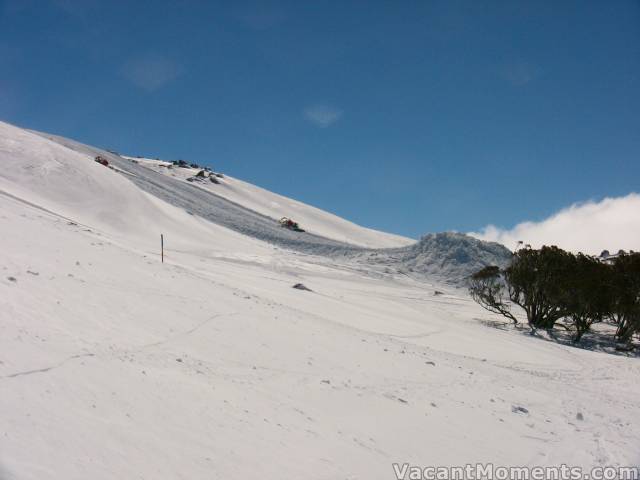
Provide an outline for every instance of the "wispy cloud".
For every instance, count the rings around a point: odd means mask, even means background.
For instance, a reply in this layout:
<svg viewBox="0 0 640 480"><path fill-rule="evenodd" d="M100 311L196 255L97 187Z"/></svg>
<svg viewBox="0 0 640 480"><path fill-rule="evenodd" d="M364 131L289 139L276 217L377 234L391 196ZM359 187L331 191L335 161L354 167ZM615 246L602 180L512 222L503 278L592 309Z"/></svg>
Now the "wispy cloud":
<svg viewBox="0 0 640 480"><path fill-rule="evenodd" d="M136 86L150 92L161 88L170 83L183 73L183 68L172 60L160 55L152 54L141 57L137 57L131 60L124 65L122 71L124 76Z"/></svg>
<svg viewBox="0 0 640 480"><path fill-rule="evenodd" d="M471 235L484 240L495 241L503 244L513 250L520 240L537 248L543 245L555 245L568 250L590 254L599 254L604 248L614 252L619 249L640 251L640 194L632 193L626 196L574 204L539 222L523 222L510 229L504 229L489 225L480 232L472 232Z"/></svg>
<svg viewBox="0 0 640 480"><path fill-rule="evenodd" d="M503 75L508 82L515 86L524 86L530 83L539 77L540 73L540 68L528 62L519 61L508 65L504 68Z"/></svg>
<svg viewBox="0 0 640 480"><path fill-rule="evenodd" d="M334 107L326 105L316 105L305 108L304 115L308 121L321 128L326 128L338 121L341 117L343 113L342 111Z"/></svg>

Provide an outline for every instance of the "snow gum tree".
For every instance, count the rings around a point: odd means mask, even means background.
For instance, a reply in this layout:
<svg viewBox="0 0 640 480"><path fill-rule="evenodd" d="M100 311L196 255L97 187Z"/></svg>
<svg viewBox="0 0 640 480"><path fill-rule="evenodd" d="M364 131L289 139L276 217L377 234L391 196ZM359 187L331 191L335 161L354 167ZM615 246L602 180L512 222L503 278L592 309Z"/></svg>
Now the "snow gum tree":
<svg viewBox="0 0 640 480"><path fill-rule="evenodd" d="M518 324L518 319L511 313L511 305L505 297L505 286L504 281L501 277L501 272L498 266L487 266L471 276L469 290L472 299L478 303L487 310L504 316L511 320L514 324Z"/></svg>
<svg viewBox="0 0 640 480"><path fill-rule="evenodd" d="M611 312L612 298L612 274L611 267L593 258L579 253L570 261L571 265L558 292L557 302L559 307L559 311L565 312L575 330L573 338L574 343L579 342L584 334L590 330L592 324L602 321Z"/></svg>
<svg viewBox="0 0 640 480"><path fill-rule="evenodd" d="M634 334L640 333L640 253L619 255L615 260L612 267L612 304L609 318L617 326L616 339L622 343L630 342Z"/></svg>
<svg viewBox="0 0 640 480"><path fill-rule="evenodd" d="M518 321L512 309L514 305L521 308L532 331L539 329L551 330L561 318L566 320L560 326L573 332L573 342L578 343L594 324L606 320L616 326L615 339L622 344L631 344L634 336L640 334L640 253L620 253L611 264L603 263L596 258L581 254L575 255L553 246L545 246L538 250L526 247L515 252L509 265L504 270L496 266L488 266L473 274L469 280L469 292L473 300L489 311L502 315L517 325Z"/></svg>
<svg viewBox="0 0 640 480"><path fill-rule="evenodd" d="M525 311L528 323L532 330L541 329L551 329L559 319L566 316L567 312L558 301L564 289L571 267L573 255L554 246L550 247L545 246L538 250L527 248L521 249L515 253L512 262L503 272L509 299L514 304L518 305Z"/></svg>
<svg viewBox="0 0 640 480"><path fill-rule="evenodd" d="M604 274L607 267L593 259L582 255L578 257L554 246L545 246L538 250L529 247L518 250L513 256L510 265L503 270L495 266L486 267L470 277L469 291L473 299L487 310L504 316L517 324L517 319L512 310L513 305L520 306L526 315L527 321L532 331L539 329L552 329L558 320L564 318L571 318L576 328L578 341L593 322L601 320L607 311L604 306L607 293L603 293L599 288L602 282L607 282Z"/></svg>

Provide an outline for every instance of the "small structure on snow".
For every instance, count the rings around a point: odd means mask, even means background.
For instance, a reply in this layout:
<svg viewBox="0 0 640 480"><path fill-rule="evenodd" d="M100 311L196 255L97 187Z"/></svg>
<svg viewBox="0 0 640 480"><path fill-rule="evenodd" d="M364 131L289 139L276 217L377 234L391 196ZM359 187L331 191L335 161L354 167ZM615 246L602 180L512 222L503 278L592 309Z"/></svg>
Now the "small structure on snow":
<svg viewBox="0 0 640 480"><path fill-rule="evenodd" d="M297 232L304 232L304 230L300 228L298 223L287 217L282 217L279 221L280 226Z"/></svg>

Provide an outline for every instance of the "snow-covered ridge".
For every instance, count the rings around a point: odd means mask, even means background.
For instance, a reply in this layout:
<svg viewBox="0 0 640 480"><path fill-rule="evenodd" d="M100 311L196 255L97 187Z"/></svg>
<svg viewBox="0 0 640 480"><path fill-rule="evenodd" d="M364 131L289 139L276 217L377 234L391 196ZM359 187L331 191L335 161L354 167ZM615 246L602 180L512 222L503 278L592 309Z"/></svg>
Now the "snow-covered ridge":
<svg viewBox="0 0 640 480"><path fill-rule="evenodd" d="M60 217L72 222L82 224L140 246L156 245L159 234L164 232L169 235L175 247L198 244L209 248L213 251L224 248L234 251L249 243L257 243L250 239L189 214L183 210L172 206L141 190L131 181L130 176L104 167L93 161L94 157L84 152L74 150L28 131L0 122L0 193L36 206L44 211L53 212ZM216 238L216 242L211 243L211 238Z"/></svg>
<svg viewBox="0 0 640 480"><path fill-rule="evenodd" d="M285 217L293 218L307 231L314 234L338 241L367 248L388 248L406 246L416 242L412 239L363 227L320 209L269 191L225 174L223 177L215 177L218 183L213 183L204 178L202 182L193 183L198 186L251 210L274 219ZM171 162L140 157L123 157L155 171L174 178L184 180L192 178L203 169L188 167L182 168L173 166Z"/></svg>
<svg viewBox="0 0 640 480"><path fill-rule="evenodd" d="M408 239L363 228L321 210L281 196L234 178L212 172L205 172L203 177L196 177L202 168L178 167L167 161L136 157L123 157L167 176L189 182L252 210L273 218L291 215L309 231L347 244L362 246L374 251L362 252L356 249L345 248L343 253L338 247L332 252L363 261L368 266L380 266L391 267L393 273L408 273L456 284L462 284L468 276L487 265L505 266L511 256L511 252L500 244L479 240L464 234L449 232L425 235L418 242ZM208 180L211 174L213 181ZM296 212L294 217L290 212Z"/></svg>
<svg viewBox="0 0 640 480"><path fill-rule="evenodd" d="M203 172L203 177L197 176L201 169L175 166L170 162L136 157L125 157L61 137L37 133L74 151L91 157L98 155L106 159L120 171L127 173L127 178L144 191L181 210L249 237L305 254L318 255L350 263L361 271L380 274L407 275L417 279L438 281L456 285L463 284L472 272L489 264L503 265L511 255L507 249L498 245L473 239L465 235L451 233L427 235L420 242L364 228L318 209L264 190L226 175L220 176L213 175L213 182L208 178L211 172ZM277 220L281 216L291 216L290 211L297 211L295 218L307 232L296 232L281 228ZM370 245L384 245L388 248L374 248Z"/></svg>

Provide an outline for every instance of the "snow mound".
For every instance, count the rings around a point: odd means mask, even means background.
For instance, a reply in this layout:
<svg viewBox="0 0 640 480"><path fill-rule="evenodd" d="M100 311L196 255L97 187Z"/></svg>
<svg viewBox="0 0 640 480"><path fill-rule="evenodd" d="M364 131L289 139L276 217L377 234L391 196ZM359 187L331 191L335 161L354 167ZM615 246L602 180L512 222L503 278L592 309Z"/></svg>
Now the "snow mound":
<svg viewBox="0 0 640 480"><path fill-rule="evenodd" d="M448 279L454 283L461 283L473 273L488 265L505 266L510 260L512 253L505 247L498 243L482 241L464 234L451 232L424 235L418 243L407 248L401 263L408 269L427 275L432 275Z"/></svg>
<svg viewBox="0 0 640 480"><path fill-rule="evenodd" d="M443 232L423 236L420 241L413 245L400 249L392 249L373 256L377 261L395 269L402 273L409 273L413 276L441 281L453 285L464 285L470 275L488 265L506 266L512 255L508 249L499 244L479 240L464 234L452 232Z"/></svg>
<svg viewBox="0 0 640 480"><path fill-rule="evenodd" d="M392 249L372 249L355 251L333 252L334 256L342 255L360 265L363 270L393 275L397 274L405 275L420 281L434 281L458 287L465 285L469 276L487 265L507 266L512 254L508 249L499 244L479 240L464 234L451 232L424 235L418 243L407 247Z"/></svg>

